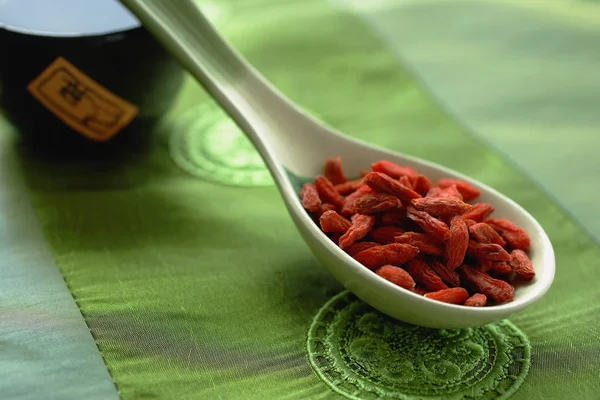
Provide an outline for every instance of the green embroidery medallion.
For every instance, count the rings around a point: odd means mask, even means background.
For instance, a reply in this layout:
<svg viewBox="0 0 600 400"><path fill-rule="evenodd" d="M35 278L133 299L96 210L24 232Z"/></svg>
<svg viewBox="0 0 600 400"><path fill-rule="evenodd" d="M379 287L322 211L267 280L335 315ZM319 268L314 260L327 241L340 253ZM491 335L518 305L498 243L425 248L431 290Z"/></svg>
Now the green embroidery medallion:
<svg viewBox="0 0 600 400"><path fill-rule="evenodd" d="M218 183L247 187L273 186L273 180L262 159L252 144L231 119L219 108L214 104L208 103L193 108L185 113L179 118L180 122L171 136L170 145L171 156L179 167L191 174L199 178Z"/></svg>
<svg viewBox="0 0 600 400"><path fill-rule="evenodd" d="M530 349L528 341L524 334L508 321L504 321L480 327L457 330L440 330L423 328L396 321L375 310L345 290L333 298L322 307L311 325L308 336L308 355L310 363L317 374L335 391L353 399L373 399L382 398L405 399L488 399L507 398L518 389L528 371L530 363Z"/></svg>

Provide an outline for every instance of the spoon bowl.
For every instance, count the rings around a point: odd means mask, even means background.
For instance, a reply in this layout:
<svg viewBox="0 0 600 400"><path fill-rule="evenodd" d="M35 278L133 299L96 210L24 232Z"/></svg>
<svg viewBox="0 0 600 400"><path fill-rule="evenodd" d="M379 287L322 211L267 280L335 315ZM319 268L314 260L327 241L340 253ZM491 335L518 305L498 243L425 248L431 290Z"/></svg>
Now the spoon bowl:
<svg viewBox="0 0 600 400"><path fill-rule="evenodd" d="M549 238L536 220L516 203L493 189L455 171L424 160L397 153L350 138L310 117L281 94L224 41L205 18L193 0L180 0L171 2L147 0L121 0L205 88L246 134L260 153L271 173L297 229L317 259L345 287L374 308L394 318L417 325L434 328L458 328L481 325L502 319L532 304L546 293L554 278L554 254ZM432 300L403 289L380 277L360 264L333 243L319 228L304 209L299 198L300 186L321 173L325 159L341 155L346 176L358 177L361 170L369 169L371 163L383 159L411 167L435 181L442 178L460 179L468 182L481 190L480 201L491 203L495 208L494 217L508 219L523 228L531 237L531 249L529 253L536 275L531 282L516 289L514 302L478 308L454 305Z"/></svg>

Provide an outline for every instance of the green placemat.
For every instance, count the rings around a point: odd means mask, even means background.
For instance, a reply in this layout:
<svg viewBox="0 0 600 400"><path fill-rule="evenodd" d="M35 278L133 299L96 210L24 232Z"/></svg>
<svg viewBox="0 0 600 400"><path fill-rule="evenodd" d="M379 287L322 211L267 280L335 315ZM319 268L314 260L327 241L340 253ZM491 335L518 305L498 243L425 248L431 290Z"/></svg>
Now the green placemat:
<svg viewBox="0 0 600 400"><path fill-rule="evenodd" d="M343 289L315 261L294 227L274 187L241 188L202 181L179 168L170 157L169 142L177 120L155 133L151 149L117 165L112 160L57 164L26 157L28 180L41 224L59 267L81 309L123 399L282 398L335 398L341 396L314 373L306 357L307 331L322 305ZM234 11L221 27L226 35L261 72L294 100L348 134L399 151L430 159L465 173L503 191L533 213L548 232L555 247L558 267L555 285L542 301L511 320L531 342L532 364L526 379L513 398L532 399L565 398L595 399L598 392L598 323L595 317L599 298L595 281L600 250L524 176L478 142L425 95L384 46L359 19L320 1L294 3L270 1L230 2ZM174 110L174 115L210 100L197 86L189 84Z"/></svg>

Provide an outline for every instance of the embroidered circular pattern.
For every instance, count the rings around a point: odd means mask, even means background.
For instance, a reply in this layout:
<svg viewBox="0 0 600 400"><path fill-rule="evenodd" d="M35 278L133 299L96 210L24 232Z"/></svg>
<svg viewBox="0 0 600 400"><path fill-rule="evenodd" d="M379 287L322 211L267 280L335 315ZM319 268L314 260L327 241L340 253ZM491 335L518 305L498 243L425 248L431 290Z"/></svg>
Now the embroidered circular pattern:
<svg viewBox="0 0 600 400"><path fill-rule="evenodd" d="M394 320L375 310L347 290L334 297L321 308L310 327L307 344L308 356L312 368L333 390L352 399L377 399L381 398L402 399L505 399L515 392L523 381L529 369L531 350L526 336L507 320L481 327L456 330L441 330L418 327Z"/></svg>
<svg viewBox="0 0 600 400"><path fill-rule="evenodd" d="M249 140L236 125L216 104L206 103L188 110L179 119L179 123L171 137L170 144L171 156L179 167L196 177L218 183L248 187L257 187L273 185L273 181L269 172L257 151Z"/></svg>

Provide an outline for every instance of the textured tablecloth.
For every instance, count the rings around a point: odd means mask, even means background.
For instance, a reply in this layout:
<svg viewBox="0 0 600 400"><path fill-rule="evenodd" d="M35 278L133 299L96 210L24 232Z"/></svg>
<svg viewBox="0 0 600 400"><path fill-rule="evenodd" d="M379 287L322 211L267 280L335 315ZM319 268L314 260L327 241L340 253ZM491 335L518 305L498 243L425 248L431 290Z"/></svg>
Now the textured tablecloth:
<svg viewBox="0 0 600 400"><path fill-rule="evenodd" d="M149 135L149 146L122 159L52 161L20 151L14 144L16 134L6 122L1 125L0 206L0 397L7 399L180 399L431 398L598 399L600 391L599 307L600 211L595 200L600 190L600 77L600 4L586 1L523 1L233 0L200 3L216 26L277 87L312 114L349 135L456 169L500 190L531 212L548 232L556 252L556 282L540 302L505 321L485 327L458 331L427 330L388 320L346 292L313 257L295 229L274 185L251 146L193 79L189 79L169 117Z"/></svg>

